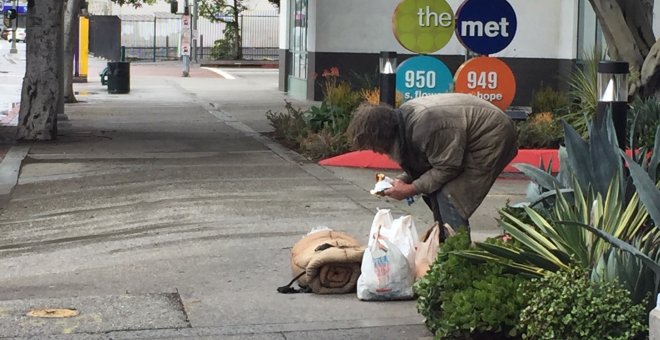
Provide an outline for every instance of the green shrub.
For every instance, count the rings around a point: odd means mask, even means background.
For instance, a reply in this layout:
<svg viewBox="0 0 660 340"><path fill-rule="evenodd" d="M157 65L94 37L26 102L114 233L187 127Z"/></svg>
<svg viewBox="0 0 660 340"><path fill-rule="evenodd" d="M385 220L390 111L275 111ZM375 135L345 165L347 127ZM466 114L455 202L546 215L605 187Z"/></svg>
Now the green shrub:
<svg viewBox="0 0 660 340"><path fill-rule="evenodd" d="M628 135L627 142L629 147L644 147L652 149L654 145L656 131L660 123L660 102L653 98L642 99L638 97L632 102L628 117L628 125L627 129Z"/></svg>
<svg viewBox="0 0 660 340"><path fill-rule="evenodd" d="M304 113L304 118L309 128L312 132L317 133L323 129L327 130L336 136L342 136L346 131L354 108L350 109L350 111L339 106L332 104L327 101L323 101L320 106L312 106L309 110Z"/></svg>
<svg viewBox="0 0 660 340"><path fill-rule="evenodd" d="M555 113L566 112L571 104L567 93L558 91L548 86L544 86L534 92L531 103L532 113L549 112Z"/></svg>
<svg viewBox="0 0 660 340"><path fill-rule="evenodd" d="M211 55L215 60L224 59L241 59L242 55L239 44L236 43L240 41L240 35L237 34L237 28L231 24L226 26L226 27L223 31L225 39L216 40L213 47L211 51Z"/></svg>
<svg viewBox="0 0 660 340"><path fill-rule="evenodd" d="M582 269L573 268L567 271L562 271L548 275L529 284L530 288L522 294L529 300L529 305L521 312L519 326L524 338L531 339L632 339L642 335L647 330L646 323L646 313L641 305L634 305L631 301L629 292L612 282L591 282Z"/></svg>
<svg viewBox="0 0 660 340"><path fill-rule="evenodd" d="M285 104L286 113L280 112L274 112L271 110L266 111L266 116L274 130L273 135L274 133L276 139L288 147L296 149L299 147L299 141L307 136L308 132L308 128L304 118L304 112L299 108L294 108L290 102L285 101L286 105Z"/></svg>
<svg viewBox="0 0 660 340"><path fill-rule="evenodd" d="M469 234L462 228L456 236L448 238L442 246L438 256L426 276L415 283L415 291L418 296L417 310L424 316L427 327L439 338L470 338L481 337L492 339L516 337L516 325L519 313L525 305L522 295L518 291L526 280L520 276L515 276L504 272L503 266L492 263L476 263L452 253L470 249Z"/></svg>
<svg viewBox="0 0 660 340"><path fill-rule="evenodd" d="M517 124L518 136L518 143L521 148L558 148L560 143L563 139L563 133L560 125L551 112L547 111L533 114L528 120Z"/></svg>
<svg viewBox="0 0 660 340"><path fill-rule="evenodd" d="M326 128L315 133L311 133L300 140L300 151L307 157L311 159L322 159L346 152L349 148L348 141L344 134L336 135Z"/></svg>
<svg viewBox="0 0 660 340"><path fill-rule="evenodd" d="M218 60L223 59L232 59L235 54L233 46L234 46L233 42L226 39L220 39L215 41L211 51L211 55L214 59Z"/></svg>

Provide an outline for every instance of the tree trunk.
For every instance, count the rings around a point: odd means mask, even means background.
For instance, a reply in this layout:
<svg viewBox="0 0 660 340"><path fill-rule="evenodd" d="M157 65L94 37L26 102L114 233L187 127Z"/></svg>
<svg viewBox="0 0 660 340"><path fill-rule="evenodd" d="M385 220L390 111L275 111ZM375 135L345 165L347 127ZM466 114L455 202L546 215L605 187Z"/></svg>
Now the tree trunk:
<svg viewBox="0 0 660 340"><path fill-rule="evenodd" d="M608 54L611 59L629 62L631 74L630 93L631 97L638 94L646 96L658 94L660 90L659 86L660 76L660 59L658 51L660 46L653 48L656 43L652 25L653 0L589 0L601 26L608 48Z"/></svg>
<svg viewBox="0 0 660 340"><path fill-rule="evenodd" d="M23 83L19 119L18 140L50 140L56 138L57 132L57 113L61 109L62 97L62 42L63 4L62 0L28 0L28 11L26 28L29 36L26 42L26 71Z"/></svg>
<svg viewBox="0 0 660 340"><path fill-rule="evenodd" d="M242 55L242 35L241 33L242 25L239 24L239 18L240 20L239 13L240 15L238 7L235 5L233 9L234 24L235 32L235 59L237 60L241 60L243 56Z"/></svg>
<svg viewBox="0 0 660 340"><path fill-rule="evenodd" d="M74 27L77 22L81 0L67 0L64 15L64 22L63 26L64 34L64 41L63 46L64 56L63 73L64 95L64 99L66 103L77 103L73 89L73 53L75 31L79 27Z"/></svg>

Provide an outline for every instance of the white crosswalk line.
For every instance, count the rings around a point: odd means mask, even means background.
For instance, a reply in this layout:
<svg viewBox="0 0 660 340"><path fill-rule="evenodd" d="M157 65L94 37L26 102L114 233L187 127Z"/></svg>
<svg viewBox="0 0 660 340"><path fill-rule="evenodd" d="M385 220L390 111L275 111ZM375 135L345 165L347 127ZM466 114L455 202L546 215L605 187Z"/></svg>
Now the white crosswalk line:
<svg viewBox="0 0 660 340"><path fill-rule="evenodd" d="M208 67L203 67L201 68L209 70L218 74L224 78L231 80L237 79L234 76L227 72L222 70L223 69Z"/></svg>

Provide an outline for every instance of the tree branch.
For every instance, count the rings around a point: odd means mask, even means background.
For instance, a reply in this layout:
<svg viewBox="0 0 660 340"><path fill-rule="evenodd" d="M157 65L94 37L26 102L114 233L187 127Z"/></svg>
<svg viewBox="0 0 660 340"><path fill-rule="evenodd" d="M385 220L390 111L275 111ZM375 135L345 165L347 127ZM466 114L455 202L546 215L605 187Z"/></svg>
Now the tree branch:
<svg viewBox="0 0 660 340"><path fill-rule="evenodd" d="M604 36L608 46L608 55L613 59L626 60L630 65L631 69L636 70L640 70L644 60L644 56L635 37L636 34L631 31L623 14L623 10L617 0L589 0L594 10L603 30Z"/></svg>

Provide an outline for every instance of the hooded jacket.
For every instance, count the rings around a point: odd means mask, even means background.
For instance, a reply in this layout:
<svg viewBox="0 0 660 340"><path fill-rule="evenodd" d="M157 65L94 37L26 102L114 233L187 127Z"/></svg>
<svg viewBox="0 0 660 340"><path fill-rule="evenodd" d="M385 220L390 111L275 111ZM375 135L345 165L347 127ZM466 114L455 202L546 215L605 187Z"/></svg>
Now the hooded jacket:
<svg viewBox="0 0 660 340"><path fill-rule="evenodd" d="M399 134L390 155L407 172L398 178L412 183L420 194L431 194L441 189L465 219L469 218L484 199L498 175L517 153L517 133L512 120L498 108L489 102L468 94L448 93L413 99L403 104L395 113L400 115Z"/></svg>

